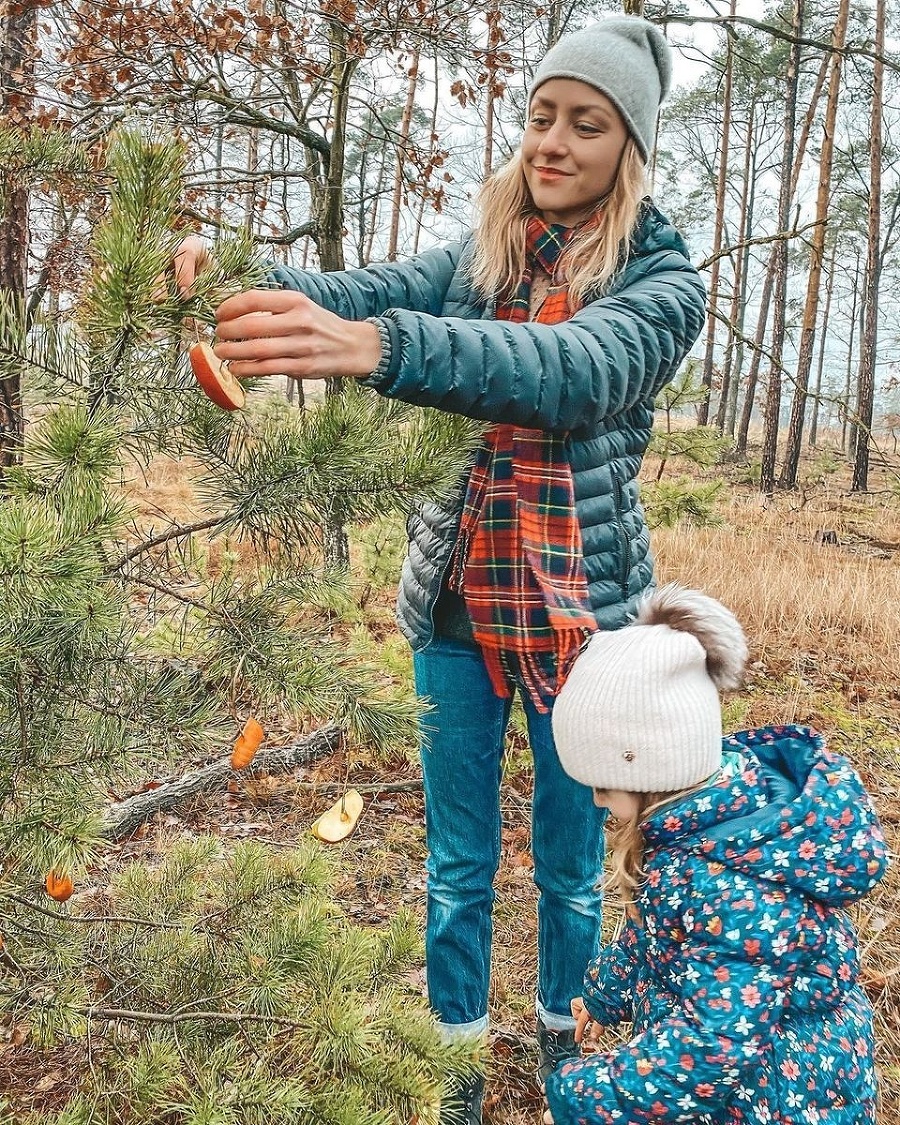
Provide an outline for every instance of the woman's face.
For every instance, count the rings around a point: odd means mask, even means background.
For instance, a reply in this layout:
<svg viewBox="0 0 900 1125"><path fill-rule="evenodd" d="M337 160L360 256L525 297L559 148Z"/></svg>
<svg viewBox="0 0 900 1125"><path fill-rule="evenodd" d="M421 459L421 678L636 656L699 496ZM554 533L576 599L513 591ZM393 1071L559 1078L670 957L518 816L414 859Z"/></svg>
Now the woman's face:
<svg viewBox="0 0 900 1125"><path fill-rule="evenodd" d="M522 142L522 159L525 178L536 206L546 221L571 226L586 218L593 210L598 200L612 188L628 135L622 116L609 99L589 85L576 80L559 78L549 80L538 88L530 104L529 116Z"/></svg>

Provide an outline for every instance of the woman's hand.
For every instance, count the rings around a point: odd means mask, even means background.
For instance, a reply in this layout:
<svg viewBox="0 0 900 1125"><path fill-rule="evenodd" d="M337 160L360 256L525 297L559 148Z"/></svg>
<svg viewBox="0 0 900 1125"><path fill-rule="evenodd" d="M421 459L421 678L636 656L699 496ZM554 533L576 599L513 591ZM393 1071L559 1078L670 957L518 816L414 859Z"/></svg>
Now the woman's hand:
<svg viewBox="0 0 900 1125"><path fill-rule="evenodd" d="M545 1110L542 1120L544 1125L554 1125L554 1121L552 1116L549 1110Z"/></svg>
<svg viewBox="0 0 900 1125"><path fill-rule="evenodd" d="M224 301L216 311L218 344L213 348L220 359L228 362L230 371L240 379L280 374L305 379L336 377L365 377L376 368L381 357L381 343L378 329L369 322L347 321L318 305L302 293L282 289L265 290L255 289L241 293Z"/></svg>

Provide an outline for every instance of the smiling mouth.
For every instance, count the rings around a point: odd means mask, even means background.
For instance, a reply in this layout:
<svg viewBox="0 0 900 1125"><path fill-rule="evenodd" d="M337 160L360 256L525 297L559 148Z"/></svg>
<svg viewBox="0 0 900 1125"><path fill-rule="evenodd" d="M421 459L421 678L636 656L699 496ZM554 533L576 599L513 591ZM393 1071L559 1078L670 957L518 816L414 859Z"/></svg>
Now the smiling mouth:
<svg viewBox="0 0 900 1125"><path fill-rule="evenodd" d="M567 177L571 174L558 169L536 166L535 167L535 172L540 176L547 178L563 178Z"/></svg>

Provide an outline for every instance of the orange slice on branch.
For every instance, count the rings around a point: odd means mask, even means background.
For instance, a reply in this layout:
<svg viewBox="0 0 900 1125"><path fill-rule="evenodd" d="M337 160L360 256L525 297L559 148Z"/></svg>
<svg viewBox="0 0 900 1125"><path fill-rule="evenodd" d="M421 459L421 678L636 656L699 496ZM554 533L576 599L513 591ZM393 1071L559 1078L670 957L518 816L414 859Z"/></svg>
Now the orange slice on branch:
<svg viewBox="0 0 900 1125"><path fill-rule="evenodd" d="M188 354L191 369L200 386L206 394L216 405L225 410L232 411L242 408L245 402L245 392L237 378L233 376L225 363L218 359L209 343L199 342L190 347Z"/></svg>
<svg viewBox="0 0 900 1125"><path fill-rule="evenodd" d="M234 744L230 762L232 769L237 770L245 768L252 760L265 737L263 727L252 715L247 720L241 733Z"/></svg>
<svg viewBox="0 0 900 1125"><path fill-rule="evenodd" d="M54 871L50 871L46 876L45 881L45 890L50 897L59 902L66 902L73 892L73 881L66 875L61 875Z"/></svg>
<svg viewBox="0 0 900 1125"><path fill-rule="evenodd" d="M351 834L358 823L363 810L363 800L357 789L350 789L339 800L313 823L310 830L323 842L339 842Z"/></svg>

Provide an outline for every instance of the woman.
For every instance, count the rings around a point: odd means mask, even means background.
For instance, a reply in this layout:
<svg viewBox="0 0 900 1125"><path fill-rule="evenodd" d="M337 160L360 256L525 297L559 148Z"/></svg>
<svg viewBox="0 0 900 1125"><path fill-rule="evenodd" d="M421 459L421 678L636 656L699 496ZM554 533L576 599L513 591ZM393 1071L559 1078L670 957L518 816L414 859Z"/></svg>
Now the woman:
<svg viewBox="0 0 900 1125"><path fill-rule="evenodd" d="M659 30L640 18L614 17L562 39L539 65L530 92L528 121L520 152L483 187L478 229L463 241L400 263L321 275L280 267L272 272L281 289L242 293L218 309L218 353L236 376L355 377L387 396L492 422L473 468L450 504L425 506L408 519L409 543L398 600L398 623L413 647L417 691L433 705L424 723L423 765L429 874L426 949L429 997L449 1037L485 1033L487 1022L493 881L500 855L499 783L503 745L513 690L522 692L534 760L533 855L540 896L537 1013L542 1078L576 1050L569 999L579 991L584 964L597 953L601 911L602 821L593 808L591 790L568 779L558 763L549 722L553 699L587 634L622 626L653 575L635 478L651 432L654 396L673 376L704 322L704 290L678 233L644 196L644 167L653 142L659 103L670 85L670 52ZM482 1081L460 1088L456 1119L480 1123ZM194 237L182 245L177 264L179 282L188 287L204 250Z"/></svg>

